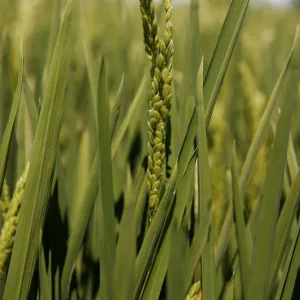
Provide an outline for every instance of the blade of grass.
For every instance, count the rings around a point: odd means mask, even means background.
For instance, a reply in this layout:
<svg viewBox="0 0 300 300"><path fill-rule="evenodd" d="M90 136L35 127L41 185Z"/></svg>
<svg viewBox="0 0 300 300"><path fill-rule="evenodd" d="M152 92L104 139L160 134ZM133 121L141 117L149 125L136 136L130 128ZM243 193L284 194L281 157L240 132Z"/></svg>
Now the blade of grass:
<svg viewBox="0 0 300 300"><path fill-rule="evenodd" d="M260 229L257 234L254 246L251 270L250 281L248 289L247 299L265 299L270 278L271 264L273 256L277 219L279 212L279 205L282 189L284 169L285 167L287 155L287 149L291 117L293 110L295 99L287 99L284 104L278 124L274 143L269 163L267 169L266 177L263 188L262 205L259 217L259 227Z"/></svg>
<svg viewBox="0 0 300 300"><path fill-rule="evenodd" d="M249 0L234 0L231 4L224 23L211 61L204 82L204 97L205 119L206 128L208 127L216 99L224 78L235 45L244 19ZM196 133L196 108L194 110L190 120L188 129L183 142L180 152L180 158L178 164L178 174L181 175L181 168L185 169L188 159L192 151L194 138ZM185 166L180 166L182 162Z"/></svg>
<svg viewBox="0 0 300 300"><path fill-rule="evenodd" d="M99 199L102 202L97 204L102 212L102 216L100 219L100 238L100 253L103 253L100 257L103 269L103 276L100 277L103 281L105 293L105 299L113 299L113 273L115 262L115 252L116 244L115 229L114 206L113 183L112 165L110 141L109 114L109 105L107 91L107 81L104 60L102 59L101 67L99 76L98 91L98 97L93 101L95 106L97 126L98 144L98 158L99 164L98 175L100 196Z"/></svg>
<svg viewBox="0 0 300 300"><path fill-rule="evenodd" d="M157 253L160 247L161 242L164 240L169 223L172 216L173 209L172 208L174 205L174 193L177 174L177 166L176 164L171 177L166 191L159 207L153 219L143 242L142 247L137 257L135 265L135 288L134 299L141 299L141 295L147 282L152 266L156 259Z"/></svg>
<svg viewBox="0 0 300 300"><path fill-rule="evenodd" d="M251 143L251 145L242 168L240 179L240 184L241 194L242 198L244 198L250 178L253 169L255 165L255 161L259 150L267 133L268 125L270 121L275 107L277 102L279 92L280 92L283 83L287 75L291 65L296 58L295 56L298 51L299 28L297 30L293 45L290 52L289 56L273 89L269 100L266 108L264 112L254 138Z"/></svg>
<svg viewBox="0 0 300 300"><path fill-rule="evenodd" d="M66 75L68 63L68 54L69 30L71 19L72 1L68 1L62 23L51 66L49 73L49 77L42 108L40 120L37 127L37 131L32 152L34 158L31 162L19 218L9 271L4 293L4 299L26 299L34 271L39 240L39 230L43 226L48 202L51 190L56 154L56 150L63 106L66 81Z"/></svg>
<svg viewBox="0 0 300 300"><path fill-rule="evenodd" d="M195 230L195 237L192 242L190 249L190 250L187 256L186 268L185 275L186 273L185 284L185 291L188 291L194 275L195 269L199 261L204 248L206 243L207 243L207 239L211 222L212 222L212 220L207 218L204 222L204 226L201 226L198 224Z"/></svg>
<svg viewBox="0 0 300 300"><path fill-rule="evenodd" d="M146 81L148 73L147 71L142 79L141 83L137 92L129 109L128 110L124 119L120 125L118 130L113 138L112 143L112 157L114 157L121 144L123 138L131 122L134 115L140 114L140 109L144 99L145 99Z"/></svg>
<svg viewBox="0 0 300 300"><path fill-rule="evenodd" d="M282 273L281 274L280 279L274 298L276 300L280 300L283 292L284 286L285 288L286 278L287 278L290 267L291 261L292 260L295 249L295 248L297 241L298 233L300 229L300 227L298 224L297 229L297 233L293 239L291 241L290 248L288 251L287 258L282 269Z"/></svg>
<svg viewBox="0 0 300 300"><path fill-rule="evenodd" d="M83 201L85 189L88 184L88 180L90 171L89 142L89 134L86 129L81 136L81 140L79 145L78 154L76 165L76 175L73 189L74 191L72 199L72 203L68 203L69 209L68 214L70 231L72 231L74 226L77 221L76 217L80 216L80 211L83 209L81 201ZM88 205L88 203L85 204Z"/></svg>
<svg viewBox="0 0 300 300"><path fill-rule="evenodd" d="M179 113L177 105L176 93L175 88L174 82L173 81L172 88L172 102L170 114L170 121L169 119L171 129L169 133L171 142L169 151L170 153L168 161L168 167L172 170L174 165L176 164L179 152L180 146L180 141L179 143L180 138L179 133L179 122L178 124L179 117ZM169 171L167 168L167 172Z"/></svg>
<svg viewBox="0 0 300 300"><path fill-rule="evenodd" d="M25 107L25 103L22 94L22 99L20 102L18 111L16 124L16 128L15 133L16 131L17 149L18 147L17 154L17 170L16 174L18 178L22 175L23 171L25 168L26 163L25 152L25 111L26 113Z"/></svg>
<svg viewBox="0 0 300 300"><path fill-rule="evenodd" d="M282 295L281 300L288 300L292 299L294 287L297 275L299 271L300 251L300 231L298 231L298 235L297 238L296 243L293 249L294 249L288 271L287 276L285 280L285 284L284 286Z"/></svg>
<svg viewBox="0 0 300 300"><path fill-rule="evenodd" d="M300 171L298 171L297 175L282 210L280 216L277 226L275 243L274 252L274 256L272 264L272 270L271 274L272 274L271 280L269 288L269 293L271 292L277 278L278 271L281 264L282 258L287 245L291 230L293 222L297 213L297 209L299 204L300 178Z"/></svg>
<svg viewBox="0 0 300 300"><path fill-rule="evenodd" d="M188 81L184 86L187 86L188 88L185 87L185 93L188 94L195 90L195 83L194 78L197 78L198 68L201 62L201 57L200 53L201 49L200 34L200 27L199 12L200 0L191 0L189 6L189 23L186 28L186 32L185 41L188 48L186 52L190 54L184 61L184 68L186 74L184 78Z"/></svg>
<svg viewBox="0 0 300 300"><path fill-rule="evenodd" d="M127 178L127 186L125 194L125 207L120 226L120 230L119 237L116 254L116 263L114 275L115 290L116 292L115 299L125 300L132 299L134 290L134 282L135 278L134 274L134 270L136 254L136 236L135 223L132 221L134 217L134 204L135 194L138 190L136 191L131 182L131 177L129 168L128 167Z"/></svg>
<svg viewBox="0 0 300 300"><path fill-rule="evenodd" d="M232 178L233 202L235 219L236 221L237 237L241 275L242 289L243 297L244 299L247 293L247 288L249 280L249 275L251 258L251 254L252 250L249 241L252 240L250 236L249 238L250 233L247 229L245 222L244 215L244 205L239 187L237 167L237 162L235 148L235 144L233 148L232 161L232 168L231 166Z"/></svg>
<svg viewBox="0 0 300 300"><path fill-rule="evenodd" d="M218 40L213 57L208 69L204 84L204 102L206 125L207 128L213 112L215 103L221 87L231 56L244 20L248 5L249 0L233 0L231 3L224 22L221 33Z"/></svg>
<svg viewBox="0 0 300 300"><path fill-rule="evenodd" d="M234 1L231 7L236 8L231 10L231 13L227 15L228 20L236 20L233 22L227 22L227 25L222 28L221 36L222 46L216 47L214 55L211 64L213 67L210 68L206 76L204 84L204 101L205 99L205 91L215 90L219 90L226 72L231 56L241 25L239 16L241 15L243 20L244 15L243 7L239 6L239 1ZM180 151L178 165L178 178L182 178L187 168L187 162L190 163L191 154L193 153L194 139L196 131L196 110L195 108L190 121L189 126L187 131ZM175 219L181 220L184 211L186 198L180 197L182 200L177 201L176 209L174 213L175 215ZM169 261L169 252L163 248L168 247L168 243L164 243L161 251L162 255L161 260L165 262ZM205 122L207 128L210 120L211 114L206 112L205 117ZM209 99L212 99L210 107L211 113L213 108L217 93ZM158 272L162 275L165 270L166 273L166 264L161 266ZM180 189L177 182L177 189ZM209 82L209 87L205 87ZM224 59L224 51L226 55ZM223 60L219 60L221 56Z"/></svg>
<svg viewBox="0 0 300 300"><path fill-rule="evenodd" d="M3 182L4 180L7 162L10 145L11 140L13 132L14 125L16 120L19 104L21 99L23 82L24 62L23 58L23 54L21 51L21 69L19 74L18 81L12 104L9 115L8 122L7 122L3 136L1 140L0 149L0 194L1 194Z"/></svg>
<svg viewBox="0 0 300 300"><path fill-rule="evenodd" d="M291 178L294 178L295 181L295 176L298 174L294 174L295 168L297 167L298 163L297 164L297 159L295 159L295 153L292 141L290 135L289 140L288 153L288 160L290 159L289 165L290 173L295 175ZM255 234L255 227L254 225L257 221L258 212L260 211L261 205L261 199L256 206L255 209L251 215L247 225L247 228L251 231L252 235ZM239 267L239 263L237 259L238 257L236 253L232 269L236 271ZM282 290L283 288L283 284L281 279L280 283L280 287L278 289L276 293L276 300L278 300L278 295L282 293L278 291L279 290L283 291ZM222 254L226 251L227 247L221 247L221 245L216 247L216 252L219 253L219 249L223 249ZM218 265L220 262L222 256L220 254L216 256L220 259L217 260L218 264L217 263L217 268L218 270ZM225 220L222 231L224 227L229 228L229 226ZM231 282L234 282L235 275L236 273L235 272L232 278L233 278ZM227 237L226 243L227 245L229 241L229 237ZM296 230L296 234L297 236L298 228L298 224ZM283 273L287 274L287 268ZM280 234L276 233L276 236L281 236ZM221 232L219 240L220 239L221 239L222 234ZM228 209L231 210L231 215L232 213L232 209ZM228 288L228 282L226 290ZM279 221L282 218L280 217ZM276 246L275 244L275 248L276 250ZM237 251L237 247L236 250L234 251Z"/></svg>
<svg viewBox="0 0 300 300"><path fill-rule="evenodd" d="M121 102L123 96L124 90L124 74L122 74L122 76L118 91L115 99L110 110L110 121L111 135L113 138L115 132L119 116L120 112Z"/></svg>
<svg viewBox="0 0 300 300"><path fill-rule="evenodd" d="M51 63L52 58L54 51L59 31L60 22L61 8L61 0L56 0L52 1L53 4L52 9L52 13L50 30L49 34L47 52L44 70L43 71L43 80L45 84L47 81L48 74Z"/></svg>
<svg viewBox="0 0 300 300"><path fill-rule="evenodd" d="M228 285L225 292L223 298L222 296L222 300L234 300L234 289L233 280L231 280Z"/></svg>
<svg viewBox="0 0 300 300"><path fill-rule="evenodd" d="M182 228L181 230L177 224L173 224L170 230L171 232L171 249L170 260L167 275L167 283L168 299L180 300L184 299L185 294L184 283L184 261L183 259L185 255L185 243L187 238L185 233Z"/></svg>
<svg viewBox="0 0 300 300"><path fill-rule="evenodd" d="M39 115L39 110L36 102L34 99L33 93L32 92L29 86L26 74L24 74L24 86L25 98L28 111L31 123L31 128L34 135L37 127Z"/></svg>
<svg viewBox="0 0 300 300"><path fill-rule="evenodd" d="M227 67L241 26L241 22L244 18L244 6L240 6L241 1L234 1L231 6L231 10L227 17L228 22L223 26L220 38L218 40L223 42L219 43L219 47L216 47L214 55L212 59L211 66L207 74L204 85L204 96L207 89L209 95L212 90L219 90L226 72ZM181 179L187 168L187 162L190 163L190 158L193 151L195 133L196 133L196 120L195 108L190 120L188 129L187 131L180 151L178 165L178 178ZM164 277L169 259L168 243L164 243L162 246L160 260L165 263L158 267L157 268L156 272L160 274L160 280L155 284L160 285ZM185 206L185 202L181 203L177 202L175 214L176 219L181 220ZM213 108L217 93L214 93L214 97L210 97L211 101L209 112L205 114L206 127L208 126ZM182 196L182 201L187 201ZM210 88L205 87L209 83ZM177 186L178 189L178 181Z"/></svg>
<svg viewBox="0 0 300 300"><path fill-rule="evenodd" d="M226 172L226 188L228 195L228 200L229 206L227 210L218 240L215 250L216 272L219 268L223 257L227 249L229 243L230 237L234 222L233 221L233 209L232 205L233 201L232 188L232 182L231 173L228 169Z"/></svg>
<svg viewBox="0 0 300 300"><path fill-rule="evenodd" d="M139 192L136 203L134 217L134 221L137 235L139 235L140 231L143 214L144 209L147 202L147 195L146 191L147 185L147 177L144 170L141 170L141 174L140 177L142 181L137 184L138 188L137 189Z"/></svg>
<svg viewBox="0 0 300 300"><path fill-rule="evenodd" d="M171 251L171 237L170 226L160 248L156 250L156 260L153 264L153 267L150 274L145 283L145 291L141 294L139 299L158 299L168 267ZM188 187L193 186L191 178L193 178L194 174L196 156L194 152L189 159L189 163L182 175L182 178L178 178L178 174L176 169L177 177L175 187L175 192L180 185L181 191L180 195L176 193L176 203L175 210L173 214L172 222L176 222L177 225L182 224L182 220L184 215L184 207L178 206L178 202L184 203L190 194L191 194L189 188L184 189L184 187Z"/></svg>
<svg viewBox="0 0 300 300"><path fill-rule="evenodd" d="M252 142L242 169L240 180L240 185L242 197L246 193L247 187L252 171L258 151L263 141L263 137L266 134L267 128L272 116L272 112L274 112L274 107L276 106L278 95L283 84L284 79L289 75L291 67L294 64L297 57L295 53L299 51L298 49L297 42L299 40L298 35L298 29L297 29L293 44L292 49L279 77L271 94L270 99L268 103L260 123L258 129ZM291 176L295 176L295 169L297 165L297 160L295 160L295 152L293 148L293 144L290 137L289 139L288 158L288 163ZM249 221L247 225L248 226L253 236L254 233L254 225L257 224L257 215L260 210L261 206L261 197L260 200L255 209L251 215ZM235 265L238 265L238 263L235 259Z"/></svg>
<svg viewBox="0 0 300 300"><path fill-rule="evenodd" d="M161 247L158 252L156 259L153 263L153 266L146 285L145 290L140 294L138 299L146 300L149 299L158 299L161 292L161 288L164 280L169 263L169 260L165 260L164 257L170 257L171 249L171 236L169 231L162 243Z"/></svg>
<svg viewBox="0 0 300 300"><path fill-rule="evenodd" d="M204 112L203 93L203 59L202 59L197 77L196 94L196 118L197 128L196 133L198 165L198 193L200 216L200 225L198 226L204 227L204 222L208 219L212 220L212 203L211 186L209 164L209 160L205 122ZM206 241L201 258L201 267L202 289L203 295L202 293L203 300L215 299L214 283L215 281L215 265L213 243L213 229L211 223Z"/></svg>
<svg viewBox="0 0 300 300"><path fill-rule="evenodd" d="M86 37L86 25L83 16L80 21L81 36L90 85L92 102L95 114L95 127L97 135L97 145L98 151L97 153L99 165L98 167L99 195L96 199L95 205L96 217L96 222L100 239L100 246L99 250L101 254L100 258L103 272L100 281L101 290L100 293L104 299L113 299L113 273L115 262L115 252L116 244L115 229L114 206L113 181L111 142L110 116L109 107L107 85L106 68L103 57L100 58L100 70L94 59Z"/></svg>
<svg viewBox="0 0 300 300"><path fill-rule="evenodd" d="M84 238L86 230L88 225L97 193L98 189L98 164L97 157L95 154L94 160L92 164L91 169L89 173L88 184L85 189L83 199L79 202L79 206L77 208L77 213L74 217L74 226L72 229L68 242L68 247L65 262L63 268L61 282L61 299L67 299L68 294L69 290L69 286L74 266L79 255Z"/></svg>

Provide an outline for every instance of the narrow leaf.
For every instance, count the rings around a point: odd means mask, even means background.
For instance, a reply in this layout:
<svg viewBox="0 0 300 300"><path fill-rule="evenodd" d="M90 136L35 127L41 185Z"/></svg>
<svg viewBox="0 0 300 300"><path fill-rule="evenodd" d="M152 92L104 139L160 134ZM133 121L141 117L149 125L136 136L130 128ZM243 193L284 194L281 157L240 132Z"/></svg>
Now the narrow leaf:
<svg viewBox="0 0 300 300"><path fill-rule="evenodd" d="M296 280L297 275L299 271L300 251L300 231L298 231L298 234L296 242L289 267L287 277L285 281L285 283L281 300L288 300L292 299L293 295L293 292Z"/></svg>
<svg viewBox="0 0 300 300"><path fill-rule="evenodd" d="M128 128L132 121L133 116L136 115L140 114L140 109L144 99L145 99L145 88L147 76L146 73L142 79L142 80L138 90L123 121L122 122L119 127L118 130L113 138L112 143L112 157L114 157L121 144L123 138Z"/></svg>
<svg viewBox="0 0 300 300"><path fill-rule="evenodd" d="M250 233L247 228L245 223L244 214L244 210L243 199L242 199L239 187L236 156L235 150L235 146L234 146L232 158L232 169L231 167L232 176L233 194L234 212L236 223L237 238L239 253L239 257L241 273L242 288L244 297L245 299L248 284L249 280L249 276L251 256L252 249L250 247L253 245L249 245L249 237Z"/></svg>
<svg viewBox="0 0 300 300"><path fill-rule="evenodd" d="M88 179L88 184L85 189L83 199L78 204L76 211L77 212L74 216L73 225L68 242L68 247L64 265L62 273L61 286L61 299L67 299L72 272L76 261L79 255L90 218L92 210L94 204L98 189L98 165L97 156L95 155L91 168Z"/></svg>
<svg viewBox="0 0 300 300"><path fill-rule="evenodd" d="M204 223L207 219L212 220L212 201L210 176L209 163L209 159L204 114L203 91L203 61L202 59L197 78L196 107L196 116L197 130L196 132L198 164L198 194L200 214L200 225L198 226L204 227L205 223ZM201 258L201 274L202 282L203 300L215 299L214 285L215 279L215 266L213 242L213 233L212 224L210 224L209 232L206 241Z"/></svg>
<svg viewBox="0 0 300 300"><path fill-rule="evenodd" d="M104 60L102 60L99 77L98 90L98 95L97 99L93 99L95 106L97 126L98 144L99 177L98 178L101 204L97 204L101 210L100 227L100 232L101 240L100 245L101 261L103 273L101 280L105 286L106 295L105 296L106 299L113 299L113 273L115 262L115 250L116 246L115 229L114 206L113 181L110 137L109 114L109 106L107 90L106 73Z"/></svg>
<svg viewBox="0 0 300 300"><path fill-rule="evenodd" d="M278 124L274 143L270 159L268 166L262 194L262 204L259 216L258 225L260 229L257 234L254 246L249 287L247 299L265 299L270 278L271 264L273 256L277 220L279 212L279 204L281 196L283 181L283 176L286 162L290 123L294 105L295 99L286 99L282 109L282 112Z"/></svg>
<svg viewBox="0 0 300 300"><path fill-rule="evenodd" d="M297 175L293 183L289 194L282 210L280 216L277 226L275 243L274 252L274 256L272 264L272 279L270 283L269 289L269 293L270 293L274 285L277 278L278 271L282 261L282 257L284 256L284 251L286 248L292 227L292 225L295 220L299 203L300 197L299 199L300 183L300 171L298 171Z"/></svg>
<svg viewBox="0 0 300 300"><path fill-rule="evenodd" d="M185 253L184 254L186 237L184 230L177 227L180 227L174 223L171 229L171 248L170 261L167 276L167 283L168 299L180 300L184 299L185 294L184 281L184 262L183 258Z"/></svg>
<svg viewBox="0 0 300 300"><path fill-rule="evenodd" d="M143 288L146 284L149 277L152 266L155 261L161 242L165 239L166 231L170 223L170 219L172 215L174 200L174 193L177 174L177 164L173 171L173 175L170 179L167 189L155 215L151 223L144 240L140 251L136 260L135 269L135 288L134 299L140 299Z"/></svg>
<svg viewBox="0 0 300 300"><path fill-rule="evenodd" d="M207 74L205 78L204 89L204 102L206 125L208 126L212 115L214 106L222 84L232 53L234 48L242 25L244 20L248 5L249 0L233 0L228 11L216 46L215 51L208 70Z"/></svg>
<svg viewBox="0 0 300 300"><path fill-rule="evenodd" d="M21 53L21 69L19 74L17 86L10 111L8 120L0 145L0 194L1 194L3 182L4 180L7 162L8 158L8 154L14 126L20 101L21 100L23 81L24 64L23 57L23 53Z"/></svg>
<svg viewBox="0 0 300 300"><path fill-rule="evenodd" d="M297 32L295 37L293 46L292 47L288 58L275 85L267 105L265 109L254 138L251 143L250 149L249 149L247 154L246 159L243 165L240 177L240 182L241 196L244 197L245 195L252 171L255 165L255 161L268 129L268 125L271 119L272 114L276 105L278 98L278 96L291 64L296 57L295 56L298 52L297 46L298 48L299 43L297 42L299 37L299 31L297 28Z"/></svg>
<svg viewBox="0 0 300 300"><path fill-rule="evenodd" d="M9 271L4 293L4 299L26 299L28 294L36 262L39 240L39 232L43 225L51 189L56 158L56 150L63 107L67 68L68 64L68 53L69 31L71 20L71 15L72 1L68 1L64 15L54 53L42 107L40 119L38 125L32 153L33 160L31 162L19 218Z"/></svg>
<svg viewBox="0 0 300 300"><path fill-rule="evenodd" d="M132 299L134 290L134 282L135 278L134 274L135 270L134 270L136 254L136 238L135 223L132 221L134 217L134 209L135 189L132 185L130 170L127 173L127 186L125 194L125 207L120 226L120 230L117 248L116 251L116 263L114 273L115 293L115 299L125 300Z"/></svg>

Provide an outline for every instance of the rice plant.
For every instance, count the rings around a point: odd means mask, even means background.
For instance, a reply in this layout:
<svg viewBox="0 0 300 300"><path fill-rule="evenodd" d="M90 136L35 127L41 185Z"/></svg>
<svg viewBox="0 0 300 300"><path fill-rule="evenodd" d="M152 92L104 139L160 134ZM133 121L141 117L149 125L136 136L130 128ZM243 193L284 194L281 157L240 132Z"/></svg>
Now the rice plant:
<svg viewBox="0 0 300 300"><path fill-rule="evenodd" d="M2 3L9 13L1 12L0 79L0 298L5 300L18 299L184 299L188 300L237 299L262 299L290 300L299 298L299 206L300 178L298 163L300 150L299 103L300 40L296 9L283 12L254 7L249 0L216 1L196 0L181 6L168 0L157 3L152 0L118 1L43 0L31 2L14 0L11 4Z"/></svg>

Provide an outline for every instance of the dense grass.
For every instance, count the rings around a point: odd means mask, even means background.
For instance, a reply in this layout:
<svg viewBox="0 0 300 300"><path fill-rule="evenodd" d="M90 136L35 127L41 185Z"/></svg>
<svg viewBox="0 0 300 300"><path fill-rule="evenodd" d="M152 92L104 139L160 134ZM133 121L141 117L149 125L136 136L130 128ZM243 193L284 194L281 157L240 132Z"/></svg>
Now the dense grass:
<svg viewBox="0 0 300 300"><path fill-rule="evenodd" d="M0 27L0 186L1 190L0 281L0 299L203 299L298 299L297 280L299 265L299 202L300 176L298 170L300 150L299 96L300 44L297 26L298 13L296 9L276 10L266 7L253 7L244 0L233 0L231 4L194 0L188 5L175 7L171 13L169 0L153 6L149 0L131 2L113 1L42 0L35 3L16 1L2 3ZM159 48L155 48L156 24L159 28L157 35Z"/></svg>

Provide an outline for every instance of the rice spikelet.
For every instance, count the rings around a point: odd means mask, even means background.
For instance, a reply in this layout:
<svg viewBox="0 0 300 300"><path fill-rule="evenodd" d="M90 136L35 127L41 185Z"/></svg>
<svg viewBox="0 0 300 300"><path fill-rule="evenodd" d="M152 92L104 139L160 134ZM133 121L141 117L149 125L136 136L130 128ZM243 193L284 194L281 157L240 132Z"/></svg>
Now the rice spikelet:
<svg viewBox="0 0 300 300"><path fill-rule="evenodd" d="M20 207L24 192L29 167L28 163L24 171L24 172L17 182L15 190L12 199L9 204L7 211L3 213L4 224L1 230L0 241L0 276L3 274L5 267L7 261L12 251L16 230L19 214Z"/></svg>
<svg viewBox="0 0 300 300"><path fill-rule="evenodd" d="M0 209L3 215L7 212L9 206L10 200L10 194L9 187L7 183L6 179L4 179L2 190L2 193L0 203Z"/></svg>
<svg viewBox="0 0 300 300"><path fill-rule="evenodd" d="M146 53L151 60L152 64L150 73L152 81L152 98L150 104L148 127L148 169L147 171L149 196L150 222L153 217L159 204L159 193L161 186L165 160L165 129L167 120L169 116L171 101L171 90L173 67L173 27L170 21L172 14L171 0L164 0L165 12L165 30L162 38L158 38L158 33L157 18L155 12L153 1L140 0L144 34L144 40Z"/></svg>

